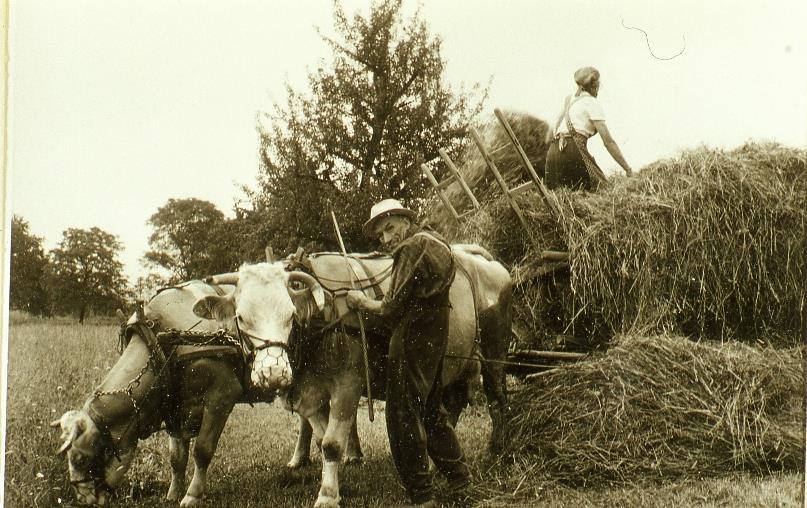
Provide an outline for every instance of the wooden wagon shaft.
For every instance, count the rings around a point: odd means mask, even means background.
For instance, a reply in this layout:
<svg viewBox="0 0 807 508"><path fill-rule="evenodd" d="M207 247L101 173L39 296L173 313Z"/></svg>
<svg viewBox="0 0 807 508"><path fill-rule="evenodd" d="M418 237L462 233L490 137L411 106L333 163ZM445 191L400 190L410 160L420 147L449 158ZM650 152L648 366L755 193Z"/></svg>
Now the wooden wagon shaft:
<svg viewBox="0 0 807 508"><path fill-rule="evenodd" d="M555 262L549 262L537 266L533 266L522 270L518 270L513 273L514 284L518 285L528 280L553 275L569 269L569 265L568 262L562 261L557 261Z"/></svg>
<svg viewBox="0 0 807 508"><path fill-rule="evenodd" d="M576 361L588 356L586 353L564 352L548 351L526 350L512 352L509 356L523 358L550 359Z"/></svg>
<svg viewBox="0 0 807 508"><path fill-rule="evenodd" d="M548 261L569 261L569 253L560 251L544 250L541 254L541 259Z"/></svg>

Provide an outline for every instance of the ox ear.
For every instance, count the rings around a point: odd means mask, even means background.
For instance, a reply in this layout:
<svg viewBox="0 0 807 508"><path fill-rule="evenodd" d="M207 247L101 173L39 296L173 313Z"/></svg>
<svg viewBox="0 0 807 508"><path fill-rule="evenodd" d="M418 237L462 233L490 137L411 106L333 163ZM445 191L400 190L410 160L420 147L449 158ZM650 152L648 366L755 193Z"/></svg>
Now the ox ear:
<svg viewBox="0 0 807 508"><path fill-rule="evenodd" d="M194 314L205 319L221 321L235 316L235 309L234 296L231 294L225 296L209 295L202 298L195 303L193 309Z"/></svg>
<svg viewBox="0 0 807 508"><path fill-rule="evenodd" d="M86 428L82 419L80 411L72 410L67 412L58 420L50 423L51 427L60 427L62 432L61 437L64 441L60 448L56 452L57 455L61 455L67 452L72 446L74 442Z"/></svg>

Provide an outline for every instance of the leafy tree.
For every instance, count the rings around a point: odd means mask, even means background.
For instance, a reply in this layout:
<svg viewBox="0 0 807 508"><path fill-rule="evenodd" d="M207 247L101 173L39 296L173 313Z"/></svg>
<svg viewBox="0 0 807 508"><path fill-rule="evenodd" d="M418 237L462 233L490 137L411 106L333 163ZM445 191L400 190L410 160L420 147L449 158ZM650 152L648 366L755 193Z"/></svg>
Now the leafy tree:
<svg viewBox="0 0 807 508"><path fill-rule="evenodd" d="M54 299L54 306L59 310L76 314L82 324L88 312L109 313L123 304L128 295L127 281L123 273L123 266L118 257L122 249L122 245L115 236L94 226L90 230L70 228L63 233L63 238L58 247L49 252L51 259L49 281Z"/></svg>
<svg viewBox="0 0 807 508"><path fill-rule="evenodd" d="M487 91L455 92L443 81L445 62L441 56L441 39L431 34L419 11L407 19L402 16L402 0L383 0L372 3L369 15L347 16L337 1L334 7L334 37L321 36L334 52L330 65L321 64L308 78L308 91L297 91L287 85L287 101L265 116L270 127L259 126L261 138L259 188L250 194L251 209L243 212L244 221L263 224L259 230L250 232L264 241L252 241L254 245L270 242L281 249L291 250L314 239L335 246L329 208L333 207L340 220L346 242L354 249L368 247L367 241L361 236L360 228L372 203L383 198L396 198L417 209L429 191L419 165L438 159L441 148L455 156L464 143L467 127L480 110Z"/></svg>
<svg viewBox="0 0 807 508"><path fill-rule="evenodd" d="M29 230L29 224L21 217L14 215L11 222L10 277L10 308L23 310L36 315L50 315L49 302L45 278L48 262L42 244L42 238L33 235Z"/></svg>
<svg viewBox="0 0 807 508"><path fill-rule="evenodd" d="M224 215L213 203L195 198L170 200L149 218L148 222L154 230L148 241L152 249L145 254L146 263L167 269L172 275L170 283L199 278L212 274L231 270L236 263L234 254L227 247L232 244Z"/></svg>

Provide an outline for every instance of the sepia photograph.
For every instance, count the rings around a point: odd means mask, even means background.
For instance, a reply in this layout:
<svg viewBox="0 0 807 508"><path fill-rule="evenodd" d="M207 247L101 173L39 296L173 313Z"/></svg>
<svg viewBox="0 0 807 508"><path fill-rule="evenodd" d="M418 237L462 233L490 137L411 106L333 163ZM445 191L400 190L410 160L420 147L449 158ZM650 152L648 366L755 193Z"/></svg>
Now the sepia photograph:
<svg viewBox="0 0 807 508"><path fill-rule="evenodd" d="M0 506L243 507L800 507L805 505L807 364L807 4L798 0L742 1L334 0L74 0L8 0L5 12L5 103Z"/></svg>

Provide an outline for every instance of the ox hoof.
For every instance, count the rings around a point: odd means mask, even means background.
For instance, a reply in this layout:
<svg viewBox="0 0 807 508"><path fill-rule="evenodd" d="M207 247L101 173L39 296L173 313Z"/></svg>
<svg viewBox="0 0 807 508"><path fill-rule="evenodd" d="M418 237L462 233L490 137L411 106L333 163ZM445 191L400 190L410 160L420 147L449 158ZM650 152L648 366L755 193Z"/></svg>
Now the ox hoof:
<svg viewBox="0 0 807 508"><path fill-rule="evenodd" d="M286 464L289 469L299 469L306 466L310 465L311 461L309 457L305 457L297 458L295 457Z"/></svg>
<svg viewBox="0 0 807 508"><path fill-rule="evenodd" d="M182 497L182 493L186 489L183 487L176 487L172 485L169 488L168 492L166 496L166 501L174 502L178 502Z"/></svg>
<svg viewBox="0 0 807 508"><path fill-rule="evenodd" d="M203 502L202 498L197 497L186 494L180 503L180 507L184 508L187 507L202 506Z"/></svg>
<svg viewBox="0 0 807 508"><path fill-rule="evenodd" d="M339 508L339 497L336 498L324 496L319 496L317 500L314 505L314 508Z"/></svg>

